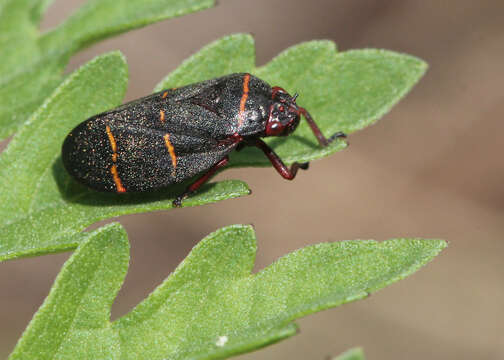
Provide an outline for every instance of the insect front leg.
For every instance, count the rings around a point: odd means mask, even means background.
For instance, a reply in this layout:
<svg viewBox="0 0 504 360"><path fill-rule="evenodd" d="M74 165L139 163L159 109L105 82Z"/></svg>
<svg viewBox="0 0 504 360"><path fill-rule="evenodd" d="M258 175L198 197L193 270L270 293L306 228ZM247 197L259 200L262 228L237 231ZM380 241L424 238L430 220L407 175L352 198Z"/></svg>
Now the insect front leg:
<svg viewBox="0 0 504 360"><path fill-rule="evenodd" d="M342 132L338 132L334 134L328 139L325 137L311 116L306 109L303 108L299 108L300 113L302 113L307 121L318 141L321 146L324 147L328 146L334 140L339 138L343 138L343 139L347 137L345 133Z"/></svg>
<svg viewBox="0 0 504 360"><path fill-rule="evenodd" d="M260 139L255 139L250 145L256 146L263 151L266 156L270 161L279 174L285 179L290 180L294 179L297 173L298 169L306 170L309 166L309 162L303 163L293 163L290 168L286 166L283 162L278 156L265 142Z"/></svg>
<svg viewBox="0 0 504 360"><path fill-rule="evenodd" d="M186 188L186 190L173 201L173 207L181 207L182 201L188 197L192 193L196 191L204 184L221 168L227 165L229 161L229 157L227 155L214 165L204 174L194 182Z"/></svg>

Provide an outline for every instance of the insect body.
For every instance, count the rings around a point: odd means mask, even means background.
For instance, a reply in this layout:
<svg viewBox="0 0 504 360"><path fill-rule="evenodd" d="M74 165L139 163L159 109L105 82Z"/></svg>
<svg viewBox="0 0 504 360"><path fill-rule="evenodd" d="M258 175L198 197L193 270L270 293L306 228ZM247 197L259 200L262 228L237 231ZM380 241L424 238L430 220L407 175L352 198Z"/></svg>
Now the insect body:
<svg viewBox="0 0 504 360"><path fill-rule="evenodd" d="M174 202L174 206L181 206L181 201L207 181L219 169L228 164L228 153L244 146L255 146L262 150L279 173L286 179L293 179L299 168L306 169L308 164L293 163L289 169L269 146L259 138L270 136L286 136L293 132L299 124L301 114L305 117L321 146L326 146L336 138L345 137L340 131L327 139L321 132L307 111L296 104L296 94L293 98L282 88L272 87L260 79L246 73L229 75L176 89L167 90L130 102L110 111L96 115L80 124L66 136L62 149L63 163L68 172L80 182L96 190L121 193L149 191L184 181L198 174L203 174L185 190Z"/></svg>

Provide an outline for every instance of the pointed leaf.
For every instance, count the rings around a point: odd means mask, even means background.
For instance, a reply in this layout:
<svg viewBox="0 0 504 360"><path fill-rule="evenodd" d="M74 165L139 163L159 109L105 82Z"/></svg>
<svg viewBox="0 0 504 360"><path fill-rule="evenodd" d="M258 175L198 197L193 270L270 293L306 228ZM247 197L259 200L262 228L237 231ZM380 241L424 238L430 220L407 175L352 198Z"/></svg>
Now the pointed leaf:
<svg viewBox="0 0 504 360"><path fill-rule="evenodd" d="M75 233L96 221L122 214L170 208L173 197L180 192L184 185L152 194L119 196L91 191L75 183L63 169L59 155L61 143L69 130L89 116L119 104L126 88L126 72L124 63L117 66L112 62L106 62L84 76L78 69L33 116L0 158L0 225L3 239L0 243L0 259L9 259L22 256L65 250L76 246ZM231 35L209 45L183 63L181 67L161 82L158 88L177 86L233 72L252 71L272 83L300 93L300 104L306 106L316 119L325 135L341 130L351 132L370 124L389 109L418 79L425 69L425 64L416 58L385 51L367 50L337 53L334 44L328 41L316 41L300 44L285 51L262 68L254 68L254 52L253 39L248 35ZM341 141L320 149L306 124L302 123L292 136L268 140L285 162L314 160L345 147ZM195 196L184 202L184 206L192 206L247 194L249 190L243 182L232 181L206 186ZM270 165L262 153L255 149L246 149L232 156L231 166Z"/></svg>
<svg viewBox="0 0 504 360"><path fill-rule="evenodd" d="M56 28L42 35L41 40L42 47L50 52L65 48L73 52L107 37L163 20L187 14L211 7L215 4L215 0L141 0L89 0L62 24Z"/></svg>
<svg viewBox="0 0 504 360"><path fill-rule="evenodd" d="M222 39L206 47L190 58L178 69L168 76L157 86L156 90L184 85L234 72L249 72L260 77L274 86L281 86L291 93L299 93L298 103L309 111L327 138L338 131L349 133L359 130L374 123L407 93L426 71L427 64L416 57L383 50L367 49L337 53L335 43L328 41L314 41L298 44L284 51L263 67L255 67L253 62L246 61L247 56L252 56L252 39L246 35L233 35ZM325 148L320 147L307 124L303 121L294 134L285 138L271 138L266 140L285 163L306 162L326 156L344 148L346 143L338 141ZM231 166L270 166L269 162L259 150L252 148L245 148L241 152L232 154Z"/></svg>
<svg viewBox="0 0 504 360"><path fill-rule="evenodd" d="M130 359L219 359L254 350L295 334L296 328L292 321L302 316L358 299L412 273L428 262L447 245L442 240L396 239L380 243L373 241L349 241L321 244L304 248L287 255L257 274L252 274L256 249L254 232L250 226L236 225L223 228L209 235L198 244L169 278L131 312L112 323L109 322L111 304L125 275L128 262L128 246L125 234L119 225L114 224L83 236L80 247L63 267L48 297L30 324L16 347L11 359L97 358Z"/></svg>
<svg viewBox="0 0 504 360"><path fill-rule="evenodd" d="M255 50L253 37L246 34L236 34L224 37L204 47L200 51L184 61L178 68L166 77L156 86L155 91L160 91L164 89L181 86L233 73L247 72L254 67L255 61Z"/></svg>
<svg viewBox="0 0 504 360"><path fill-rule="evenodd" d="M439 240L400 239L390 240L380 243L373 241L352 241L319 244L302 249L286 256L257 274L251 275L255 249L255 242L252 229L246 226L232 226L217 231L199 243L174 273L143 302L129 314L117 321L113 326L119 331L122 342L122 359L133 359L142 356L149 359L180 359L185 358L206 359L223 358L255 349L294 334L296 330L291 321L308 314L362 298L375 291L410 274L429 261L447 245Z"/></svg>
<svg viewBox="0 0 504 360"><path fill-rule="evenodd" d="M86 3L61 25L41 36L38 32L38 22L52 0L4 0L0 4L0 51L2 58L0 65L0 140L10 135L18 129L51 93L62 80L62 72L73 54L94 43L108 37L155 22L211 7L216 0L91 0Z"/></svg>
<svg viewBox="0 0 504 360"><path fill-rule="evenodd" d="M110 308L121 286L127 271L129 259L129 245L125 231L116 223L97 230L85 236L80 247L64 265L55 282L48 296L32 320L9 359L118 359L120 352L120 339L110 325Z"/></svg>
<svg viewBox="0 0 504 360"><path fill-rule="evenodd" d="M105 194L90 190L76 183L63 168L60 155L62 140L74 126L92 115L119 105L125 93L127 84L127 67L122 54L115 52L95 59L73 73L66 80L34 115L14 138L0 157L0 261L25 256L69 250L76 247L80 239L76 234L94 222L118 215L171 208L174 197L180 193L184 185L172 187L164 191L147 194L132 194L124 196ZM206 186L196 195L184 202L184 206L193 206L248 194L250 189L241 181L227 181Z"/></svg>

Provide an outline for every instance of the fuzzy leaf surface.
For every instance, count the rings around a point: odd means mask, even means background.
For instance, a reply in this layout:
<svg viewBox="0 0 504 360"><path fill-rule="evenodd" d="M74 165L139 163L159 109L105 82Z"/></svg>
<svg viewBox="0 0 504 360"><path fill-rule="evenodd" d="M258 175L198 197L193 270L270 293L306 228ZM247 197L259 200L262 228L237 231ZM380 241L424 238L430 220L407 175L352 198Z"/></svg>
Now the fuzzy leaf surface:
<svg viewBox="0 0 504 360"><path fill-rule="evenodd" d="M65 80L14 137L8 147L0 156L0 260L75 249L80 238L75 235L96 221L119 215L171 208L174 197L180 193L185 185L171 187L164 191L146 194L132 194L121 196L93 191L75 182L64 169L61 160L61 144L70 130L88 117L119 105L127 88L127 66L122 54L115 52L97 58L76 71ZM217 184L209 184L194 196L184 201L184 206L193 206L248 194L249 188L241 181L225 181Z"/></svg>
<svg viewBox="0 0 504 360"><path fill-rule="evenodd" d="M239 225L229 226L212 233L200 242L177 268L152 294L129 313L112 323L109 322L109 308L126 272L127 262L127 242L118 225L112 225L87 236L65 266L47 300L34 318L14 352L13 359L31 358L23 354L48 354L37 359L61 358L65 354L84 354L88 358L136 359L219 359L254 350L295 334L296 326L291 322L300 317L361 298L411 274L431 260L447 245L442 240L394 239L382 242L357 240L318 244L290 253L256 274L251 273L255 261L256 247L255 235L251 226ZM62 325L47 326L52 321ZM59 319L52 319L53 314L58 314Z"/></svg>
<svg viewBox="0 0 504 360"><path fill-rule="evenodd" d="M252 37L243 33L223 38L209 45L190 58L157 86L156 90L181 86L235 72L249 72L261 78L273 86L280 86L287 90L291 95L297 92L299 96L297 103L308 110L327 138L339 131L349 134L371 125L386 113L407 93L426 71L427 67L426 63L416 57L384 50L370 49L337 52L335 44L330 41L312 41L298 44L285 50L264 66L256 68L253 55L246 61L236 61L236 57L242 60L246 54L254 54L254 45ZM302 121L297 130L289 137L265 139L285 163L305 162L321 158L343 149L346 144L342 141L337 141L325 148L320 147L306 122ZM245 148L241 152L232 154L230 165L238 167L245 166L271 166L261 151L254 148Z"/></svg>
<svg viewBox="0 0 504 360"><path fill-rule="evenodd" d="M96 60L78 70L65 81L23 127L0 158L0 228L2 235L0 242L0 260L71 249L77 246L75 234L94 222L118 215L171 208L172 199L183 190L185 184L150 194L129 194L120 196L94 192L79 185L70 178L62 166L59 154L64 137L76 125L90 116L118 105L121 101L126 88L127 74L125 62L116 54L106 60ZM239 34L223 38L209 45L183 63L180 67L161 82L157 89L176 87L231 73L250 71L271 83L281 85L291 92L300 92L299 103L309 109L325 134L343 131L350 133L373 123L407 92L425 71L425 63L413 57L380 50L359 50L337 53L333 43L326 41L316 41L300 44L285 51L263 67L256 68L254 64L254 44L251 36ZM330 154L344 147L344 142L338 141L325 148L320 148L304 121L293 135L285 138L275 138L267 140L286 163L310 161ZM248 194L250 189L241 181L226 181L208 185L184 202L183 206L193 206ZM246 148L238 153L232 153L231 166L269 166L270 164L261 152L255 149Z"/></svg>
<svg viewBox="0 0 504 360"><path fill-rule="evenodd" d="M88 234L82 235L81 245L65 264L56 279L48 296L28 326L10 357L12 359L120 359L120 340L117 333L110 327L110 308L125 278L129 261L129 245L125 231L117 224L111 224Z"/></svg>
<svg viewBox="0 0 504 360"><path fill-rule="evenodd" d="M90 0L59 26L43 34L39 33L38 26L43 14L53 0L2 0L0 4L0 51L2 58L0 65L0 140L14 133L44 101L63 79L63 71L71 56L82 49L102 39L159 21L186 14L213 6L214 0Z"/></svg>

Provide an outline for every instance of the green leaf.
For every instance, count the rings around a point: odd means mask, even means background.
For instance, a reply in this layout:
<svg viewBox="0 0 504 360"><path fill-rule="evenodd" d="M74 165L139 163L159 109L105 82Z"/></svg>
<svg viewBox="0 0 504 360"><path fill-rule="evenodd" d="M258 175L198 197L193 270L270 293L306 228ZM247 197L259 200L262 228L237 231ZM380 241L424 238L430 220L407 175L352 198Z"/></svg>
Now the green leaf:
<svg viewBox="0 0 504 360"><path fill-rule="evenodd" d="M226 75L232 73L246 72L253 68L255 63L255 52L254 41L252 36L244 34L236 34L224 37L204 47L198 52L183 62L180 66L157 85L154 91L160 91L164 89L183 86L188 84Z"/></svg>
<svg viewBox="0 0 504 360"><path fill-rule="evenodd" d="M122 359L134 359L141 355L148 359L180 359L184 358L205 359L223 358L253 350L295 334L296 328L292 321L303 316L365 297L369 294L412 273L436 256L446 245L445 241L437 240L403 239L390 240L380 243L373 241L350 241L320 244L303 248L284 257L255 275L251 274L254 263L256 244L253 229L249 226L236 225L220 229L200 242L171 276L129 314L118 320L113 326L119 331L122 342Z"/></svg>
<svg viewBox="0 0 504 360"><path fill-rule="evenodd" d="M253 350L295 334L296 326L291 322L300 317L362 298L412 273L428 262L447 245L442 240L396 239L382 242L368 241L346 241L309 246L289 254L256 274L250 274L254 264L256 248L254 232L250 226L236 225L223 228L211 234L200 242L169 278L131 312L114 322L109 324L109 308L124 276L128 260L125 236L117 224L87 236L77 251L67 262L48 298L34 318L16 348L12 359L25 358L63 358L65 354L79 354L87 358L144 359L219 359Z"/></svg>
<svg viewBox="0 0 504 360"><path fill-rule="evenodd" d="M79 237L75 234L94 222L118 215L171 208L171 200L182 191L184 185L171 187L167 190L145 195L121 195L97 193L75 183L63 169L59 155L61 143L68 132L87 117L118 105L126 89L127 76L126 66L119 54L99 58L71 75L30 119L13 140L0 159L0 260L66 250L77 247ZM299 103L309 109L325 134L331 134L340 130L351 132L369 125L382 115L409 90L425 70L425 64L414 57L378 50L367 50L336 53L334 44L328 41L316 41L300 44L285 51L263 67L254 69L254 46L252 36L239 34L226 37L209 45L190 58L158 85L157 89L179 86L234 72L251 71L272 83L300 93ZM343 148L344 143L339 142L322 149L316 144L313 134L303 122L293 135L286 138L268 139L270 143L286 162L313 160ZM241 181L228 181L209 185L184 202L184 206L193 206L248 194L250 189ZM256 149L245 149L232 156L231 166L269 165L263 154Z"/></svg>
<svg viewBox="0 0 504 360"><path fill-rule="evenodd" d="M121 343L117 333L110 325L110 308L121 286L127 271L129 260L129 245L125 231L117 224L111 224L84 236L81 245L62 268L48 296L32 320L9 359L119 359Z"/></svg>
<svg viewBox="0 0 504 360"><path fill-rule="evenodd" d="M127 66L121 53L115 52L97 58L76 71L67 78L20 130L0 157L0 260L68 250L76 247L80 240L76 234L94 222L118 215L171 208L174 197L181 192L184 185L172 187L164 191L147 194L132 194L125 196L99 193L88 189L72 180L63 167L60 155L62 141L73 127L92 115L119 105L127 88ZM228 181L207 185L201 192L184 202L184 206L193 206L248 194L249 188L241 181Z"/></svg>
<svg viewBox="0 0 504 360"><path fill-rule="evenodd" d="M194 12L214 6L216 0L106 0L89 0L79 10L58 27L42 36L41 41L44 48L50 51L59 51L63 47L73 52L105 38L133 29L145 26L152 23Z"/></svg>
<svg viewBox="0 0 504 360"><path fill-rule="evenodd" d="M0 5L0 51L2 58L0 65L0 140L15 132L18 128L57 86L62 80L62 72L71 56L82 49L98 41L117 34L155 22L179 16L213 6L214 0L90 0L59 26L44 34L39 34L38 25L43 13L52 1L48 0L1 0Z"/></svg>
<svg viewBox="0 0 504 360"><path fill-rule="evenodd" d="M353 348L334 358L332 359L335 360L365 360L364 351L360 348Z"/></svg>
<svg viewBox="0 0 504 360"><path fill-rule="evenodd" d="M284 51L263 67L255 67L253 62L246 60L254 53L252 37L240 34L224 38L208 46L186 61L182 66L167 77L157 86L156 90L175 87L233 72L249 72L274 85L283 87L292 94L296 92L300 94L297 102L308 110L327 137L339 131L349 134L372 124L381 117L410 90L426 71L427 67L426 63L415 57L389 51L372 49L347 51L338 54L334 43L330 41L311 41L294 46ZM346 143L338 141L325 148L320 147L307 124L303 121L294 134L285 138L271 138L266 140L275 150L285 163L306 162L326 156L344 148ZM231 154L231 166L270 166L269 162L259 150L252 148L245 148L241 152Z"/></svg>

